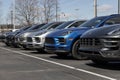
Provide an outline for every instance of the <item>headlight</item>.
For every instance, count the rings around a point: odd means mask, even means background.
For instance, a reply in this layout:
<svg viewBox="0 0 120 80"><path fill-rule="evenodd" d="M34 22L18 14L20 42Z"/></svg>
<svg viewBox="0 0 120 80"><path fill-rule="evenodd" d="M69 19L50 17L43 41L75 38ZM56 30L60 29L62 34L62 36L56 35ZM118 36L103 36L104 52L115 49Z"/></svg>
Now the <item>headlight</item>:
<svg viewBox="0 0 120 80"><path fill-rule="evenodd" d="M19 37L19 39L21 42L25 41L25 37Z"/></svg>
<svg viewBox="0 0 120 80"><path fill-rule="evenodd" d="M20 35L23 37L25 37L31 34L32 33L24 33Z"/></svg>
<svg viewBox="0 0 120 80"><path fill-rule="evenodd" d="M115 29L117 30L114 30L108 33L108 35L120 35L120 29Z"/></svg>
<svg viewBox="0 0 120 80"><path fill-rule="evenodd" d="M61 37L62 36L64 36L72 33L74 31L69 31L62 33Z"/></svg>

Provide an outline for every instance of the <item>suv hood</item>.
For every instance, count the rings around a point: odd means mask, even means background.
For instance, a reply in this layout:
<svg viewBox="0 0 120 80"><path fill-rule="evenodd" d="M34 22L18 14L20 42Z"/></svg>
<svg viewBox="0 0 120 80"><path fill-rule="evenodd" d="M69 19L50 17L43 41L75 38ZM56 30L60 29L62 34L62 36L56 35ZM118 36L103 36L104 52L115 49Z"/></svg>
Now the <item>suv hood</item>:
<svg viewBox="0 0 120 80"><path fill-rule="evenodd" d="M115 30L120 29L120 25L118 24L116 25L114 25L103 27L92 29L84 33L81 37L82 38L97 38L105 36L108 36L108 33Z"/></svg>
<svg viewBox="0 0 120 80"><path fill-rule="evenodd" d="M80 27L82 28L70 28L66 29L58 30L55 31L50 33L50 34L47 35L47 37L52 37L61 36L61 34L62 34L69 31L75 32L78 31L81 33L82 33L87 30L91 28L84 27Z"/></svg>
<svg viewBox="0 0 120 80"><path fill-rule="evenodd" d="M36 37L34 36L38 37L42 35L46 35L50 32L52 32L56 29L52 29L50 30L41 30L36 32L32 32L26 37Z"/></svg>

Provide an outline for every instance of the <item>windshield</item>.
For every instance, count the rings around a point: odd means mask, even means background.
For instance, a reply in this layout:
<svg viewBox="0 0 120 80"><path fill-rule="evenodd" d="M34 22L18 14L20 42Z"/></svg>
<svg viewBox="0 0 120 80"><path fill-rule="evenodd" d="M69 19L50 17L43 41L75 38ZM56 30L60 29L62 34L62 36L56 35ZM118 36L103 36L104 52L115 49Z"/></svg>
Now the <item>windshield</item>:
<svg viewBox="0 0 120 80"><path fill-rule="evenodd" d="M29 30L36 30L40 28L46 24L39 24L41 25L36 25Z"/></svg>
<svg viewBox="0 0 120 80"><path fill-rule="evenodd" d="M47 30L52 29L57 29L55 28L63 23L61 22L57 22L59 23L56 23L47 28Z"/></svg>
<svg viewBox="0 0 120 80"><path fill-rule="evenodd" d="M22 30L26 30L30 28L31 27L26 27Z"/></svg>
<svg viewBox="0 0 120 80"><path fill-rule="evenodd" d="M40 28L42 30L46 29L47 28L54 23L49 23L45 25Z"/></svg>
<svg viewBox="0 0 120 80"><path fill-rule="evenodd" d="M74 22L75 21L67 21L69 22L64 22L64 23L56 27L56 29L63 29L70 24Z"/></svg>
<svg viewBox="0 0 120 80"><path fill-rule="evenodd" d="M79 27L90 27L91 28L96 26L100 23L105 19L105 15L104 17L100 17L94 18L93 19L86 22L80 25Z"/></svg>

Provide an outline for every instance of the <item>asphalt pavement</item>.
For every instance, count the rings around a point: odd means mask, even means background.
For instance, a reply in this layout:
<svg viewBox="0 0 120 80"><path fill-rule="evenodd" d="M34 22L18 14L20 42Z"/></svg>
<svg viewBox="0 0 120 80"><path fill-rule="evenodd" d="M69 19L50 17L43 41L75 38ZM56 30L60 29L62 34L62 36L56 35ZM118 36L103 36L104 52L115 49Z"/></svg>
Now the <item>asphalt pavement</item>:
<svg viewBox="0 0 120 80"><path fill-rule="evenodd" d="M89 60L76 60L74 59L70 56L63 58L58 57L54 54L42 53L38 53L37 51L33 50L26 50L18 48L9 47L2 43L0 43L0 80L120 80L120 62L112 63L105 65L97 65L92 62Z"/></svg>

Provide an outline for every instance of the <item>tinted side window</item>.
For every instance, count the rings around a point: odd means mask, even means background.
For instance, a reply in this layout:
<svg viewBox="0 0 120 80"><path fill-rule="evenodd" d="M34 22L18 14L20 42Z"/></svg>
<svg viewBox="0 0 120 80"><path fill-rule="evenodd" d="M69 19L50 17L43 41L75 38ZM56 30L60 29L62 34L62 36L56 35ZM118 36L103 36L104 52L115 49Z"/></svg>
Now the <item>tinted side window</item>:
<svg viewBox="0 0 120 80"><path fill-rule="evenodd" d="M48 28L49 29L54 29L62 23L57 23Z"/></svg>
<svg viewBox="0 0 120 80"><path fill-rule="evenodd" d="M34 30L39 29L41 27L45 25L46 24L39 24L41 25L37 25L37 26L32 29Z"/></svg>
<svg viewBox="0 0 120 80"><path fill-rule="evenodd" d="M120 24L120 17L115 17L113 18L112 18L108 20L103 24L105 25L111 25L116 24Z"/></svg>
<svg viewBox="0 0 120 80"><path fill-rule="evenodd" d="M70 26L69 27L69 28L73 27L77 27L81 25L84 21L78 21L80 22L76 22Z"/></svg>

